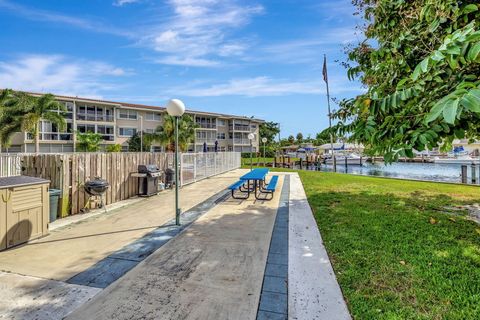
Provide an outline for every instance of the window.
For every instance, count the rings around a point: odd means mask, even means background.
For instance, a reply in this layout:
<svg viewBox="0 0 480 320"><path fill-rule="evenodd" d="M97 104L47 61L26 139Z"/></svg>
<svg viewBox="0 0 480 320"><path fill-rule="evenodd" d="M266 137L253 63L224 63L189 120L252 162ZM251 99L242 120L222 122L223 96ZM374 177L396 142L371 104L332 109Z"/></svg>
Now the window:
<svg viewBox="0 0 480 320"><path fill-rule="evenodd" d="M217 119L217 125L220 126L226 126L226 120L222 119Z"/></svg>
<svg viewBox="0 0 480 320"><path fill-rule="evenodd" d="M226 134L224 133L217 133L217 139L220 140L225 140L226 138Z"/></svg>
<svg viewBox="0 0 480 320"><path fill-rule="evenodd" d="M145 115L145 120L150 121L161 121L161 115L160 113L148 112Z"/></svg>
<svg viewBox="0 0 480 320"><path fill-rule="evenodd" d="M143 131L146 131L144 132L148 134L152 134L156 131L153 129L148 129L148 128Z"/></svg>
<svg viewBox="0 0 480 320"><path fill-rule="evenodd" d="M256 129L257 127L257 125L256 124L252 124L251 127L252 129Z"/></svg>
<svg viewBox="0 0 480 320"><path fill-rule="evenodd" d="M137 120L137 112L133 110L121 109L120 109L118 113L118 119L131 120Z"/></svg>
<svg viewBox="0 0 480 320"><path fill-rule="evenodd" d="M136 134L137 130L134 128L119 128L119 136L128 137L130 137Z"/></svg>

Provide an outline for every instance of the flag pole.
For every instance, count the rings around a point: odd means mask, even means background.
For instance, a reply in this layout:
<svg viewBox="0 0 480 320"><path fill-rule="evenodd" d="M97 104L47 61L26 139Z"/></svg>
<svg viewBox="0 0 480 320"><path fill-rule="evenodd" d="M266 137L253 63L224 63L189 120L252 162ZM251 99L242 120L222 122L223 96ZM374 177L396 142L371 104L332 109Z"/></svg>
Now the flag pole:
<svg viewBox="0 0 480 320"><path fill-rule="evenodd" d="M327 96L328 114L329 119L330 139L331 149L333 164L333 168L335 172L336 170L336 164L334 150L333 134L331 130L332 126L331 107L330 102L330 98L329 85L328 78L327 59L326 54L324 54L324 55L323 76L326 83Z"/></svg>

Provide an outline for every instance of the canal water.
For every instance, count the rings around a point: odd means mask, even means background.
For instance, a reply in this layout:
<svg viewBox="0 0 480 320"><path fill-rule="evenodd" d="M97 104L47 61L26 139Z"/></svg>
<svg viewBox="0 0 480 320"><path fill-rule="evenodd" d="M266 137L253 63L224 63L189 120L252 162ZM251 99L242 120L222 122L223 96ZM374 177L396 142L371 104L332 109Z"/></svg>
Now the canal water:
<svg viewBox="0 0 480 320"><path fill-rule="evenodd" d="M366 163L361 166L357 165L350 165L348 166L337 164L337 173L344 173L371 176L386 177L406 179L432 181L456 183L461 183L461 164L445 164L423 163L406 163L400 162L387 165L380 163ZM320 171L329 172L333 171L333 165L321 165ZM468 184L472 183L472 166L468 166L467 174ZM480 167L476 166L476 182L478 185L480 178ZM317 170L319 169L313 166L309 170Z"/></svg>

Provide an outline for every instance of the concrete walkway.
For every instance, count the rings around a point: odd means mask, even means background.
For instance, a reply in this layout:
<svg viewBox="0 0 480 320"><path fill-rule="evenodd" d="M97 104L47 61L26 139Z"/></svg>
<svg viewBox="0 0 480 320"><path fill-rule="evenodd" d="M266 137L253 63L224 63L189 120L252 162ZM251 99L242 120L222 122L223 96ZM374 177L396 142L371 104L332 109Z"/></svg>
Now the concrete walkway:
<svg viewBox="0 0 480 320"><path fill-rule="evenodd" d="M258 306L270 240L279 200L279 191L271 202L250 200L242 201L230 199L216 206L207 214L198 219L192 226L157 251L122 278L106 289L91 301L71 314L67 319L243 319L255 319ZM278 186L281 190L283 178L281 178Z"/></svg>
<svg viewBox="0 0 480 320"><path fill-rule="evenodd" d="M9 272L0 272L0 319L61 319L69 314L68 319L239 319L288 319L312 319L351 319L297 173L274 173L281 177L273 201L237 200L229 198L212 206L187 228L162 243L161 247L144 260L138 260L129 272L105 289L64 283L76 275L83 274L101 261L116 254L120 248L128 248L129 253L135 253L136 244L148 234L163 238L154 231L173 217L173 193L166 192L157 197L145 199L107 214L99 215L71 225L58 228L47 237L31 244L0 253L0 270ZM237 170L183 188L181 192L182 206L185 210L203 203L238 179L247 170ZM277 291L284 298L281 306L275 297L269 297ZM280 282L267 282L274 278L282 279L284 287L276 287ZM281 277L278 273L283 270L287 273ZM272 233L277 219L274 239ZM284 184L286 175L289 182Z"/></svg>
<svg viewBox="0 0 480 320"><path fill-rule="evenodd" d="M290 186L289 229L289 258L288 293L289 319L347 320L351 319L350 315L339 286L312 212L305 193L302 183L298 174L291 175Z"/></svg>

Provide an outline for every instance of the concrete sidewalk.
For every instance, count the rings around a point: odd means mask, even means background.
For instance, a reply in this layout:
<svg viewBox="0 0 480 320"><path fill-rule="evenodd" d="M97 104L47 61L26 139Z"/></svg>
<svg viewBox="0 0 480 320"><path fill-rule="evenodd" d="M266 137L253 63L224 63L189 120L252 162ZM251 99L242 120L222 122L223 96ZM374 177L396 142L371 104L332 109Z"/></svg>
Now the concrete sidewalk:
<svg viewBox="0 0 480 320"><path fill-rule="evenodd" d="M290 182L289 229L288 298L288 318L302 320L307 319L334 320L350 320L351 318L345 301L320 234L319 230L306 196L302 183L298 174L292 174Z"/></svg>
<svg viewBox="0 0 480 320"><path fill-rule="evenodd" d="M251 198L245 201L230 199L218 205L205 215L200 218L189 228L158 250L134 269L101 293L88 303L71 314L67 319L240 319L255 319L259 302L263 276L274 222L279 201L279 191L272 201L256 201ZM280 191L284 177L280 177L278 187Z"/></svg>
<svg viewBox="0 0 480 320"><path fill-rule="evenodd" d="M93 217L51 232L48 236L36 241L0 253L0 270L19 274L54 280L65 281L90 267L113 252L138 239L174 218L174 192L166 191L157 196L145 199L130 206L124 207L111 212ZM228 173L198 182L182 188L180 193L181 207L186 210L198 204L224 189L236 180L240 174L237 170Z"/></svg>

